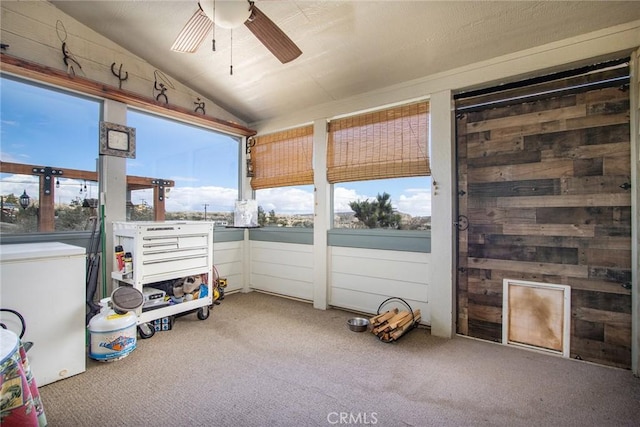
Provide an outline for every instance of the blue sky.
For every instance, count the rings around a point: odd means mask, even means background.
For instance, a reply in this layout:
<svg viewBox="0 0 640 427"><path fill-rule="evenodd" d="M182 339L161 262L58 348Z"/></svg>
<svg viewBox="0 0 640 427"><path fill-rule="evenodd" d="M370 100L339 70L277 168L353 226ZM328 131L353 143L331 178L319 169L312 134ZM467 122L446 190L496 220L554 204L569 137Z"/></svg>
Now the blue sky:
<svg viewBox="0 0 640 427"><path fill-rule="evenodd" d="M166 203L167 211L203 211L205 203L208 211L232 211L238 195L237 157L240 149L236 138L171 120L130 110L127 125L136 128L136 159L127 159L127 173L133 175L174 180L176 185L169 194ZM99 102L3 78L0 82L0 159L9 162L95 171L98 154L98 126L101 106ZM430 215L430 177L336 184L334 190L335 211L350 211L348 201L370 199L385 191L391 194L392 203L398 211L415 215ZM312 213L314 204L312 186L267 189L258 191L256 198L266 211L274 210L278 213ZM63 179L55 192L56 203L67 203L75 198L98 197L97 183ZM24 189L33 198L38 195L37 177L0 174L0 194L21 194ZM145 202L151 204L152 194L151 190L133 192L132 199L134 205Z"/></svg>

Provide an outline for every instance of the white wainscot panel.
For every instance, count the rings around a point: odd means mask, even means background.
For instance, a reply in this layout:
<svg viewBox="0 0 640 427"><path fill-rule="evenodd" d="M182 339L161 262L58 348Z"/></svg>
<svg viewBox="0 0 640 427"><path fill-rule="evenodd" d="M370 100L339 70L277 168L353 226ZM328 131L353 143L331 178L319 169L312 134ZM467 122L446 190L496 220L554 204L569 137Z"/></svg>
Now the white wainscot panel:
<svg viewBox="0 0 640 427"><path fill-rule="evenodd" d="M241 290L243 286L243 248L244 242L240 241L230 242L214 243L214 264L219 273L220 277L227 278L227 285L226 292Z"/></svg>
<svg viewBox="0 0 640 427"><path fill-rule="evenodd" d="M332 301L331 306L368 314L372 316L376 314L379 306L388 298L395 297L399 295L378 295L370 293L354 291L346 289L336 288L332 288ZM430 307L428 303L413 300L401 297L405 301L408 303L413 311L420 310L421 316L420 324L430 325ZM406 306L401 302L397 300L393 300L386 304L381 309L381 313L396 307L401 310L407 310Z"/></svg>
<svg viewBox="0 0 640 427"><path fill-rule="evenodd" d="M266 291L297 298L308 300L313 300L313 257L311 245L292 244L272 242L251 241L251 271L250 284L253 289Z"/></svg>
<svg viewBox="0 0 640 427"><path fill-rule="evenodd" d="M399 297L406 301L413 310L420 309L422 316L422 323L426 324L430 322L427 279L429 275L429 267L430 254L426 253L403 252L353 248L333 247L331 251L331 278L330 305L371 314L375 314L382 302L391 297ZM398 301L382 307L382 311L398 306L400 308L405 307Z"/></svg>

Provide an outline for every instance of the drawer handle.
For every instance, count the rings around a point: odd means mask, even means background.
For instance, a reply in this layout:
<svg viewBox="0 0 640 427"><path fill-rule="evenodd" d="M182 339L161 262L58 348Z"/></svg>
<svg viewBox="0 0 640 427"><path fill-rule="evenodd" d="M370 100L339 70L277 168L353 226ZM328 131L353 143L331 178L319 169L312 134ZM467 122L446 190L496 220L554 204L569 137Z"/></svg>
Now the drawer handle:
<svg viewBox="0 0 640 427"><path fill-rule="evenodd" d="M178 247L178 243L176 242L167 242L165 243L161 243L145 244L144 243L143 248L147 248L160 247L169 245L173 245L177 248Z"/></svg>
<svg viewBox="0 0 640 427"><path fill-rule="evenodd" d="M143 240L147 241L154 240L176 238L183 238L200 237L207 238L208 234L180 234L179 235L175 235L153 236L145 236L144 235Z"/></svg>
<svg viewBox="0 0 640 427"><path fill-rule="evenodd" d="M160 263L164 263L172 261L180 261L184 260L202 258L206 258L206 255L193 255L191 256L185 256L179 257L167 258L160 260L155 260L143 261L143 265L147 265Z"/></svg>
<svg viewBox="0 0 640 427"><path fill-rule="evenodd" d="M197 250L206 250L209 248L206 246L202 246L198 247L194 247L178 248L173 249L157 250L151 250L143 251L143 255L153 255L167 253L173 253L186 251Z"/></svg>

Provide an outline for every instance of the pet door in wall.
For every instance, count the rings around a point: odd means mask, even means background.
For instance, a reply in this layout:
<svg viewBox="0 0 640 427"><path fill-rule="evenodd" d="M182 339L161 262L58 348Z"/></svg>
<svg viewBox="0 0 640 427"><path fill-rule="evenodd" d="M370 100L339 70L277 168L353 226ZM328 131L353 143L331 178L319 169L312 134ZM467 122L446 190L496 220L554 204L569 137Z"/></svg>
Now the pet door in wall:
<svg viewBox="0 0 640 427"><path fill-rule="evenodd" d="M565 285L548 284L509 279L503 279L503 343L553 352L569 358L570 314L570 287Z"/></svg>

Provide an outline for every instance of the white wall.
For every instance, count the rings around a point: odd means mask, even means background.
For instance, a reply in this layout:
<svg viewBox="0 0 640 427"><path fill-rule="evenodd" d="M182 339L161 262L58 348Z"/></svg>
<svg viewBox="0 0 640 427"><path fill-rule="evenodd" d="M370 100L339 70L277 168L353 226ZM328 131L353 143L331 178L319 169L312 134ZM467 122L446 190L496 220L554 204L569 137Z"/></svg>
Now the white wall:
<svg viewBox="0 0 640 427"><path fill-rule="evenodd" d="M422 314L422 324L430 324L429 289L430 253L422 253L341 247L330 247L329 252L327 280L319 287L330 297L327 305L375 315L379 306L386 298L397 297L404 299L413 310L420 309ZM310 245L259 241L250 241L250 289L264 291L311 302L318 298L317 290L314 290L314 246ZM219 265L218 250L214 244L214 264ZM239 249L233 256L239 256ZM239 289L234 283L233 289Z"/></svg>
<svg viewBox="0 0 640 427"><path fill-rule="evenodd" d="M250 281L249 285L251 289L265 291L309 301L313 301L314 296L313 281L313 245L293 244L258 241L250 241Z"/></svg>
<svg viewBox="0 0 640 427"><path fill-rule="evenodd" d="M451 166L455 164L454 145L449 143L454 139L455 132L454 127L452 95L450 91L444 90L433 94L430 101L431 145L432 192L432 214L431 223L432 259L433 265L438 267L430 270L429 280L432 285L430 289L431 300L436 302L433 306L431 314L432 335L450 338L455 334L455 303L456 299L455 290L455 283L456 235L454 226L456 205L456 169Z"/></svg>
<svg viewBox="0 0 640 427"><path fill-rule="evenodd" d="M219 277L227 279L227 287L224 292L239 291L243 289L244 283L244 278L243 263L245 242L241 241L223 242L219 243L215 242L215 236L213 248L214 248L213 259L214 265L218 271Z"/></svg>
<svg viewBox="0 0 640 427"><path fill-rule="evenodd" d="M339 247L332 247L330 251L330 305L376 315L379 305L389 297L403 298L414 311L420 308L422 319L421 323L430 324L429 286L428 281L431 255L427 253L421 253ZM396 300L381 308L382 312L396 306L402 309L404 305Z"/></svg>

